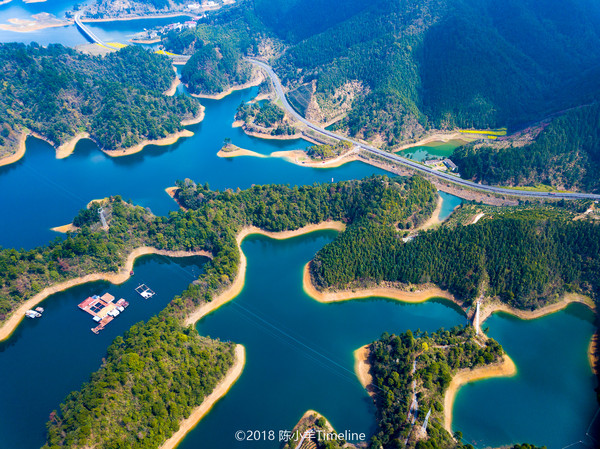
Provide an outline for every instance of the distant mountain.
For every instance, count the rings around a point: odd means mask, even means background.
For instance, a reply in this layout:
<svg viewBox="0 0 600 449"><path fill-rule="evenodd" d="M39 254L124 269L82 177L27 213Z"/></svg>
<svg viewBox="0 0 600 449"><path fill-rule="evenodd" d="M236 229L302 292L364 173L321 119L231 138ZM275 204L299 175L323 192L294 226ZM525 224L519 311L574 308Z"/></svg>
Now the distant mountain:
<svg viewBox="0 0 600 449"><path fill-rule="evenodd" d="M371 3L361 0L345 0L341 1L323 0L254 0L253 4L255 13L259 16L265 25L269 27L281 38L291 42L297 42L324 31L329 28L352 17L370 7Z"/></svg>
<svg viewBox="0 0 600 449"><path fill-rule="evenodd" d="M348 2L336 13L334 7L340 3L326 0L254 0L254 11L273 32L287 40L291 47L275 63L278 72L290 88L298 109L312 118L324 122L339 113L327 100L354 82L356 97L346 119L338 126L359 137L380 140L384 146L420 136L430 128L482 128L504 126L514 127L556 111L598 98L599 82L592 76L600 67L600 6L596 0L509 0L502 2L490 0L376 0L370 3Z"/></svg>

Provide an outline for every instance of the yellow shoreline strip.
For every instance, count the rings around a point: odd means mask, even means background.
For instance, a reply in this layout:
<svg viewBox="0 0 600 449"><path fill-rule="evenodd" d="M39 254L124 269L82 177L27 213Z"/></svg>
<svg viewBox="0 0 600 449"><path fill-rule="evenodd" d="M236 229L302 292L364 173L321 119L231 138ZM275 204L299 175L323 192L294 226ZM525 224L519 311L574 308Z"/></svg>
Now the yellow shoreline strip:
<svg viewBox="0 0 600 449"><path fill-rule="evenodd" d="M517 375L517 367L511 358L505 353L501 362L473 369L469 369L459 370L453 377L444 395L444 427L452 436L452 416L454 401L458 392L461 387L469 383L484 379L500 377L511 377Z"/></svg>
<svg viewBox="0 0 600 449"><path fill-rule="evenodd" d="M173 449L182 441L186 434L190 432L210 410L216 402L225 396L229 390L242 374L246 359L245 349L243 345L237 344L235 350L235 360L233 365L222 380L215 388L210 395L205 398L201 405L194 409L188 418L182 420L179 424L179 429L166 441L160 447L160 449Z"/></svg>
<svg viewBox="0 0 600 449"><path fill-rule="evenodd" d="M263 235L273 239L282 240L321 230L333 230L342 231L346 228L344 223L336 221L328 221L318 224L308 225L293 231L272 232L266 231L256 227L251 226L243 228L236 238L239 251L240 251L240 262L237 274L233 283L210 302L204 304L199 307L186 318L185 325L192 325L205 316L214 311L237 296L238 296L244 287L247 262L246 258L241 248L242 241L248 236L254 234Z"/></svg>
<svg viewBox="0 0 600 449"><path fill-rule="evenodd" d="M45 288L40 292L20 305L0 327L0 341L7 339L15 330L23 319L26 311L33 308L51 295L65 290L78 285L99 280L105 280L114 284L120 284L126 281L129 277L136 258L146 255L155 254L171 257L178 257L201 256L212 258L212 254L206 251L171 251L161 250L151 247L144 246L137 248L130 252L123 267L116 273L94 273L83 276L58 283Z"/></svg>

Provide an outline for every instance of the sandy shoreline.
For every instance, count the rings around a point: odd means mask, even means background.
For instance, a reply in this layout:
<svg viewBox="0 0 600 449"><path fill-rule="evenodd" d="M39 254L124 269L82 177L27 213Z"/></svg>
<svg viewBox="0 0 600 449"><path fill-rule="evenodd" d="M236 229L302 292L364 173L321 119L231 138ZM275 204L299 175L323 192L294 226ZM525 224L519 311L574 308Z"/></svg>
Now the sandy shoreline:
<svg viewBox="0 0 600 449"><path fill-rule="evenodd" d="M186 120L181 120L181 125L184 126L195 125L196 123L200 123L204 118L204 112L206 109L204 106L200 105L200 113L195 117L190 118Z"/></svg>
<svg viewBox="0 0 600 449"><path fill-rule="evenodd" d="M443 199L438 192L438 197L435 209L429 219L422 224L422 225L414 230L423 230L431 228L438 225L442 222L439 218L441 211L443 203Z"/></svg>
<svg viewBox="0 0 600 449"><path fill-rule="evenodd" d="M19 142L18 147L16 153L10 154L12 155L5 156L0 159L0 167L14 163L18 161L25 155L26 149L26 140L29 133L23 132L19 138Z"/></svg>
<svg viewBox="0 0 600 449"><path fill-rule="evenodd" d="M182 206L176 198L176 192L180 189L176 186L171 186L173 187L166 187L165 191L173 200L178 205L181 210L185 211L189 210L188 209Z"/></svg>
<svg viewBox="0 0 600 449"><path fill-rule="evenodd" d="M64 159L72 154L78 142L83 139L90 138L90 134L86 132L79 133L68 141L57 147L45 137L32 131L23 131L19 139L19 144L16 153L4 157L0 159L0 167L14 163L21 159L26 154L26 140L29 135L45 141L54 147L56 152L56 159ZM126 149L108 150L101 149L101 151L111 157L118 157L125 156L137 153L143 150L146 146L150 145L165 146L175 144L181 137L190 137L194 135L192 131L185 129L181 131L161 139L153 140L145 140L134 146ZM180 121L183 126L193 125L201 122L204 118L204 107L202 107L199 115L191 119Z"/></svg>
<svg viewBox="0 0 600 449"><path fill-rule="evenodd" d="M163 92L164 95L169 96L173 96L175 93L178 85L181 84L181 80L176 76L174 80L172 81L171 85L167 91Z"/></svg>
<svg viewBox="0 0 600 449"><path fill-rule="evenodd" d="M261 133L250 131L244 129L244 133L249 136L267 140L285 140L283 141L292 140L297 140L303 138L302 134L286 135L288 134L274 135ZM236 125L231 127L237 127Z"/></svg>
<svg viewBox="0 0 600 449"><path fill-rule="evenodd" d="M596 368L598 361L596 356L596 352L598 348L599 331L597 330L592 337L589 344L588 349L588 360L590 364L592 371L595 375L598 375Z"/></svg>
<svg viewBox="0 0 600 449"><path fill-rule="evenodd" d="M78 230L80 228L78 228L71 223L68 224L51 228L52 231L62 233L73 232Z"/></svg>
<svg viewBox="0 0 600 449"><path fill-rule="evenodd" d="M271 153L271 157L281 157L297 165L305 167L322 168L332 168L339 167L347 163L359 160L358 151L351 150L344 154L333 159L322 161L313 161L303 150L290 150L288 151L279 151ZM301 138L305 139L307 138L303 137ZM308 160L301 160L306 159Z"/></svg>
<svg viewBox="0 0 600 449"><path fill-rule="evenodd" d="M75 147L80 140L85 139L90 137L89 133L83 132L78 134L70 140L59 146L56 150L56 158L61 159L65 158L71 155L74 151Z"/></svg>
<svg viewBox="0 0 600 449"><path fill-rule="evenodd" d="M179 429L164 443L160 447L160 449L174 449L183 439L188 432L192 430L199 421L208 413L215 403L225 395L241 375L244 367L246 358L244 346L237 344L235 350L235 359L233 365L224 377L210 394L204 400L201 405L195 408L189 417L183 420L179 424Z"/></svg>
<svg viewBox="0 0 600 449"><path fill-rule="evenodd" d="M269 156L267 156L250 150L242 149L244 148L240 148L233 151L223 151L221 148L217 154L218 157L223 158L233 158L243 156L249 156L261 158L265 158Z"/></svg>
<svg viewBox="0 0 600 449"><path fill-rule="evenodd" d="M24 317L25 311L31 309L51 295L75 286L94 281L103 280L116 284L120 284L126 281L130 276L135 260L139 257L150 254L156 254L171 257L178 257L201 256L212 258L212 254L205 251L167 251L145 246L137 248L130 252L123 267L116 273L93 273L56 284L47 287L20 305L0 327L0 341L7 339L14 331Z"/></svg>
<svg viewBox="0 0 600 449"><path fill-rule="evenodd" d="M161 139L151 140L145 140L138 144L132 147L126 149L112 150L107 150L101 149L104 153L111 157L119 157L131 155L139 152L143 150L146 146L150 145L163 146L171 145L177 142L180 138L185 137L190 137L194 135L193 132L186 129Z"/></svg>
<svg viewBox="0 0 600 449"><path fill-rule="evenodd" d="M452 436L452 411L456 395L461 386L474 381L488 378L499 377L511 377L517 374L517 367L508 355L504 354L502 362L473 369L460 370L453 377L444 395L444 427Z"/></svg>
<svg viewBox="0 0 600 449"><path fill-rule="evenodd" d="M181 121L182 126L187 126L199 123L204 120L205 114L205 107L201 105L200 107L201 107L199 114L197 116L190 119L185 119Z"/></svg>
<svg viewBox="0 0 600 449"><path fill-rule="evenodd" d="M74 21L63 21L49 22L25 19L12 18L14 19L8 19L9 24L0 24L0 30L22 33L27 33L41 30L49 28L62 27L73 25Z"/></svg>
<svg viewBox="0 0 600 449"><path fill-rule="evenodd" d="M225 97L237 90L242 90L251 87L257 86L261 84L265 79L265 75L261 69L255 68L257 75L252 75L251 80L244 84L240 85L233 86L221 93L217 94L189 94L192 96L198 98L217 100L223 99Z"/></svg>
<svg viewBox="0 0 600 449"><path fill-rule="evenodd" d="M254 234L258 234L266 236L270 238L281 240L286 239L321 230L331 229L340 231L346 228L343 223L334 221L326 221L319 224L313 224L305 226L296 230L276 232L265 231L259 228L251 226L243 228L236 238L239 251L240 251L240 262L237 274L232 284L211 301L200 306L186 318L185 325L192 325L205 316L214 311L237 296L243 289L245 282L245 277L247 262L246 258L241 248L241 242L248 236Z"/></svg>
<svg viewBox="0 0 600 449"><path fill-rule="evenodd" d="M354 352L354 356L355 362L354 369L357 376L361 384L367 391L370 396L374 396L375 394L374 389L372 383L373 378L369 372L370 366L368 359L370 354L370 344L363 346L355 351Z"/></svg>
<svg viewBox="0 0 600 449"><path fill-rule="evenodd" d="M595 311L595 305L591 298L575 293L567 293L557 302L532 311L528 310L519 310L502 303L495 301L488 303L484 303L480 311L480 325L493 314L499 312L503 312L517 317L523 320L530 320L540 318L547 315L555 313L562 310L572 303L580 303L588 306L591 310Z"/></svg>
<svg viewBox="0 0 600 449"><path fill-rule="evenodd" d="M380 297L397 300L402 302L417 303L424 302L432 298L444 298L452 301L460 306L454 295L437 287L431 287L412 292L393 287L375 287L363 289L328 292L322 292L317 290L312 282L309 269L310 262L304 266L303 281L303 287L305 292L314 299L320 302L325 303L367 298L374 297Z"/></svg>
<svg viewBox="0 0 600 449"><path fill-rule="evenodd" d="M153 39L129 39L130 42L140 44L152 44L161 42L161 40L160 38L157 38Z"/></svg>

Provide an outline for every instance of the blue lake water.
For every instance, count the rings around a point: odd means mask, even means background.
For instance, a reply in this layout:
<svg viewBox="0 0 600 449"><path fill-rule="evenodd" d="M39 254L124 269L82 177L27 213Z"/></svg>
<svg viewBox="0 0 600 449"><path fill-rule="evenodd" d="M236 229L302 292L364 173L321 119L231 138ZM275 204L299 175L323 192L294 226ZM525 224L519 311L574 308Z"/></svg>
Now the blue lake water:
<svg viewBox="0 0 600 449"><path fill-rule="evenodd" d="M256 88L235 92L219 101L203 100L206 110L204 122L188 127L196 134L192 137L180 139L176 144L163 147L151 146L134 155L112 158L100 151L94 143L88 140L80 141L72 155L62 160L55 159L55 151L48 143L31 137L27 140L27 154L17 163L0 168L0 203L7 213L0 223L0 245L7 247L31 247L45 243L58 235L49 229L69 222L90 200L118 194L163 216L177 206L163 190L179 180L189 178L203 184L207 182L214 189L247 188L254 184L279 183L297 185L362 178L372 174L386 172L358 161L336 168L325 169L300 167L281 158L268 158L242 157L225 159L216 156L225 138L230 138L235 145L265 154L283 150L304 149L310 144L303 140L284 141L260 139L248 136L239 128L231 128L236 108L242 102L248 101L256 95Z"/></svg>
<svg viewBox="0 0 600 449"><path fill-rule="evenodd" d="M432 330L465 322L461 313L446 303L433 301L413 306L379 299L320 305L308 297L301 288L302 266L336 234L321 232L285 241L273 241L263 237L251 236L242 243L249 260L245 289L239 297L198 323L200 333L245 344L248 362L239 381L180 445L185 449L201 447L278 447L272 444L240 444L232 439L237 429L277 430L291 428L308 407L325 414L336 428L369 433L374 429L374 407L353 373L352 351L376 338L383 332L402 332L408 329ZM196 134L168 147L150 147L138 154L120 158L109 158L90 141L81 141L71 157L58 161L51 145L31 137L27 142L27 153L19 163L0 168L0 246L32 248L59 236L49 228L66 223L91 199L118 194L161 215L177 208L163 190L179 179L189 178L217 189L249 187L253 184L282 183L296 185L360 178L383 171L358 162L331 169L299 167L282 159L243 157L225 160L215 156L226 137L234 144L262 154L306 148L309 142L262 140L245 135L241 129L230 127L238 104L254 98L257 89L245 89L218 101L203 100L207 114L203 123L188 127ZM199 273L203 259L168 259L150 255L137 261L134 278L119 287L100 282L87 284L50 297L44 304L46 312L43 319L23 322L14 335L0 346L0 449L39 447L43 442L48 414L98 368L110 342L137 321L155 315ZM518 377L477 382L460 390L454 412L454 428L463 431L466 439L479 447L527 441L557 449L583 438L596 408L593 389L595 385L585 354L594 327L589 311L573 305L565 311L539 320L525 322L499 314L484 323L518 365ZM133 305L99 335L91 334L92 320L75 306L85 297L99 291L125 297ZM87 42L73 26L28 33L0 32L0 41L59 43L72 46ZM59 16L72 6L72 0L26 4L15 0L0 7L0 23L45 11ZM107 40L125 42L134 33L155 22L149 21L92 24L94 31ZM453 150L451 145L412 149L413 157L448 156ZM148 303L135 296L133 288L146 280L159 294ZM444 201L440 218L445 219L462 200L441 192Z"/></svg>
<svg viewBox="0 0 600 449"><path fill-rule="evenodd" d="M0 344L0 449L24 449L41 447L45 440L45 425L50 414L72 390L78 390L91 373L99 369L107 348L117 335L121 335L135 323L147 319L161 311L175 295L180 294L194 278L199 275L206 258L196 257L170 259L163 256L151 255L137 259L134 269L135 275L121 285L115 285L102 281L85 284L50 296L41 304L45 309L42 317L34 320L25 319L9 339ZM96 336L90 329L96 326L90 315L79 309L77 305L89 296L110 292L116 299L125 298L131 305ZM157 293L150 299L144 299L133 290L141 283L145 283Z"/></svg>
<svg viewBox="0 0 600 449"><path fill-rule="evenodd" d="M597 439L599 429L590 426L598 406L593 391L596 385L596 379L591 370L587 355L587 346L595 329L593 313L583 305L573 304L563 311L532 321L526 321L501 313L491 316L482 327L489 327L489 335L499 341L517 366L518 372L515 377L491 379L470 384L459 390L455 403L453 428L463 431L465 440L478 447L499 446L507 443L526 442L550 448L560 448L582 440L591 447L592 440L585 435L588 430L594 431Z"/></svg>

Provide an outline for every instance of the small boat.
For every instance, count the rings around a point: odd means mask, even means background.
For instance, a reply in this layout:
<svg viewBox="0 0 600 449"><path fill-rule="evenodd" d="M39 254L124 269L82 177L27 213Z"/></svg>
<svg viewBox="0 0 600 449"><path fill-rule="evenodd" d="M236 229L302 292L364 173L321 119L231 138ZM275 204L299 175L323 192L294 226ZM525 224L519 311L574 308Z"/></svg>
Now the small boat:
<svg viewBox="0 0 600 449"><path fill-rule="evenodd" d="M35 311L39 312L40 314L44 312L44 308L42 307L39 307L35 308Z"/></svg>
<svg viewBox="0 0 600 449"><path fill-rule="evenodd" d="M133 276L134 275L134 271L132 269L130 272L130 276Z"/></svg>
<svg viewBox="0 0 600 449"><path fill-rule="evenodd" d="M25 312L25 316L29 318L37 318L41 317L41 315L40 313L33 310L29 310Z"/></svg>

